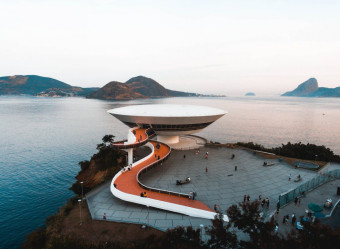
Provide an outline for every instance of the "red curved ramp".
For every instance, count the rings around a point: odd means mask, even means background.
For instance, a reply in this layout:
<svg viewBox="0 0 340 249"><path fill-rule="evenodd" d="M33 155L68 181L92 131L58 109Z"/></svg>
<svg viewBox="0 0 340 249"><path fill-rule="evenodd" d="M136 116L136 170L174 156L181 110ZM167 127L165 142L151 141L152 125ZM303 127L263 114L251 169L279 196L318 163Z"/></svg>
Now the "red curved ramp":
<svg viewBox="0 0 340 249"><path fill-rule="evenodd" d="M147 145L152 151L148 156L140 160L134 164L131 171L119 171L113 179L111 185L111 192L118 198L127 201L175 212L201 218L214 219L216 213L210 208L202 202L197 200L193 200L183 196L189 196L187 195L177 196L176 193L164 190L161 192L151 191L142 187L138 181L138 174L144 169L168 157L172 149L166 144L153 141L149 141ZM148 139L147 129L135 128L129 131L133 132L136 138L135 142L129 144L130 148L134 146L138 145ZM141 192L146 192L147 197L141 197ZM155 148L157 143L160 148ZM224 220L228 220L227 215ZM162 165L157 166L162 168Z"/></svg>

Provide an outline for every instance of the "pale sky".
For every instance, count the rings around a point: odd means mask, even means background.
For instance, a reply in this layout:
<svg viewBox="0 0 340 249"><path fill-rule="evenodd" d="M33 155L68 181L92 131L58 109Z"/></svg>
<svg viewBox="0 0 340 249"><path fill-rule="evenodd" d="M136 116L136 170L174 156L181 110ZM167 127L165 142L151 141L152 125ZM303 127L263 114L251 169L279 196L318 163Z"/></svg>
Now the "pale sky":
<svg viewBox="0 0 340 249"><path fill-rule="evenodd" d="M33 74L55 78L69 84L83 87L102 86L113 80L124 82L137 75L143 75L154 79L169 89L193 92L236 95L252 91L258 95L265 94L279 94L293 89L299 84L311 77L318 78L319 86L332 87L340 86L340 1L320 0L271 0L207 1L195 0L189 1L115 0L26 0L0 0L0 76L20 74Z"/></svg>

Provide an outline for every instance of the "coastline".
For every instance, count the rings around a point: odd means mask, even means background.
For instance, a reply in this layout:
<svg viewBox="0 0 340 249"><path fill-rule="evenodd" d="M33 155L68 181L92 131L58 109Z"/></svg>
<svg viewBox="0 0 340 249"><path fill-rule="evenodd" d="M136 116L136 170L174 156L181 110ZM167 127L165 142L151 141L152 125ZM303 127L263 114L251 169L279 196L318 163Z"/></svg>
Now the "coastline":
<svg viewBox="0 0 340 249"><path fill-rule="evenodd" d="M72 188L79 195L72 198L62 207L60 209L57 214L51 216L46 219L46 227L41 229L36 230L27 236L25 243L31 243L33 238L44 232L46 236L54 239L55 234L62 234L67 240L61 243L69 243L68 240L73 241L77 241L77 243L94 243L94 238L101 237L97 242L102 242L110 238L117 238L115 242L120 243L126 242L130 239L128 235L132 232L141 231L145 231L140 225L109 221L92 220L87 202L82 202L80 206L78 204L78 200L81 196L80 189L75 187L74 187L75 183ZM85 179L93 184L90 186L84 184L85 194L95 188L101 189L99 187L109 183L116 170L107 171L107 169L103 171L99 170L101 167L96 164L96 160L102 161L98 156L100 152L92 156L89 165L86 169L80 171L76 177L76 186L79 186L79 182ZM236 148L250 151L250 153L254 153L254 150L236 145L237 144L220 144L211 142L206 145L207 149L211 146L216 147L221 147ZM151 235L159 236L163 233L158 230L151 229L147 234L143 232L144 236L136 238L142 240ZM256 154L266 159L278 159L279 156L256 151ZM80 222L78 206L81 210L83 215L81 219L83 224L79 225ZM120 161L114 168L122 165L123 161ZM110 153L106 152L107 153L102 155L106 156ZM102 177L97 177L99 172ZM88 179L89 175L94 179ZM118 238L125 238L123 241ZM98 182L98 178L103 180ZM297 161L301 159L293 159ZM91 231L87 235L87 231ZM283 160L289 159L288 157ZM326 164L322 162L324 166Z"/></svg>

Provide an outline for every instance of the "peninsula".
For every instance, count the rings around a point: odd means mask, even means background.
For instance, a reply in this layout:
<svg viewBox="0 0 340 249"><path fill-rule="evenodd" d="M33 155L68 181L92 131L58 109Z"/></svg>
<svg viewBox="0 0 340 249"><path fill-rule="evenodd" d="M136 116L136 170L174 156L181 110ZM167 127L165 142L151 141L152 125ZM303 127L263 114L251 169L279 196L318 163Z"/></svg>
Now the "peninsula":
<svg viewBox="0 0 340 249"><path fill-rule="evenodd" d="M306 97L340 97L340 87L333 88L319 87L318 84L317 80L315 78L311 78L306 81L300 84L295 90L291 91L289 91L281 95L282 96L287 96Z"/></svg>
<svg viewBox="0 0 340 249"><path fill-rule="evenodd" d="M21 94L44 96L54 97L73 96L86 96L91 92L96 90L99 88L84 88L73 86L61 81L52 78L35 75L16 75L10 76L0 77L0 95L23 95Z"/></svg>

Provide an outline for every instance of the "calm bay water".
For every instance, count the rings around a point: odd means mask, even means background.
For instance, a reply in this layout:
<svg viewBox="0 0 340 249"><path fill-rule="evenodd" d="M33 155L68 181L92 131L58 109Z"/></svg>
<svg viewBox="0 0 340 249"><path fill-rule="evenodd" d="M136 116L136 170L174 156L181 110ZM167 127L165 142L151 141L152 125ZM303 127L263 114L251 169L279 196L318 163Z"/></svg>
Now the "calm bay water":
<svg viewBox="0 0 340 249"><path fill-rule="evenodd" d="M128 127L105 112L109 109L127 105L158 103L189 104L210 106L227 110L228 114L198 134L210 140L222 142L253 141L270 147L275 146L288 142L310 142L330 147L335 153L340 154L340 99L294 98L272 97L274 98L248 97L206 98L176 98L130 101L107 101L91 100L80 98L49 98L0 96L0 244L0 248L19 248L26 234L44 224L45 218L58 210L72 194L68 189L74 181L74 177L79 170L78 162L89 158L95 151L96 145L105 134L114 134L118 139L125 138Z"/></svg>

